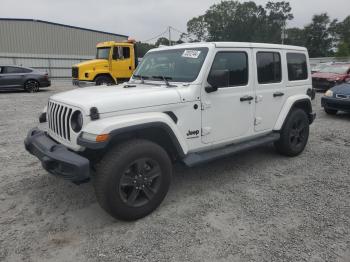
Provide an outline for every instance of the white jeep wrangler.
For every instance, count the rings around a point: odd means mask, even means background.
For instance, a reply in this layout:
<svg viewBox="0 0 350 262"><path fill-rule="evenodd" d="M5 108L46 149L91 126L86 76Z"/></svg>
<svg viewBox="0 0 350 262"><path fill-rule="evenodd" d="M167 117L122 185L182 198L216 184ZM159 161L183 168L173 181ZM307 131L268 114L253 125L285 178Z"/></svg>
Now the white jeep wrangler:
<svg viewBox="0 0 350 262"><path fill-rule="evenodd" d="M92 178L98 201L103 208L114 217L126 220L132 220L144 217L160 205L169 188L172 172L172 163L176 161L181 162L190 167L267 143L274 143L278 152L288 156L296 156L303 151L308 141L309 127L315 117L311 107L312 88L307 49L301 47L266 44L223 42L186 44L155 49L148 52L128 83L117 86L103 86L72 90L54 95L50 98L44 112L40 117L40 122L46 122L48 126L47 132L35 128L30 131L25 141L25 146L28 151L39 158L47 171L79 184Z"/></svg>

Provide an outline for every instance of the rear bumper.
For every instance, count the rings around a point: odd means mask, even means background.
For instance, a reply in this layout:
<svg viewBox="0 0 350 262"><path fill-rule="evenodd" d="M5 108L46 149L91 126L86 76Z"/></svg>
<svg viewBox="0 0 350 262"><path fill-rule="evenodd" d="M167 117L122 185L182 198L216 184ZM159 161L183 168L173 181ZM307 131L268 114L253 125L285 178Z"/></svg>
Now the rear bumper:
<svg viewBox="0 0 350 262"><path fill-rule="evenodd" d="M325 96L321 98L321 106L325 108L330 109L341 111L350 112L350 100L334 98L332 97L327 97Z"/></svg>
<svg viewBox="0 0 350 262"><path fill-rule="evenodd" d="M50 87L51 85L51 81L49 80L45 80L47 81L40 81L39 85L40 83L40 87Z"/></svg>
<svg viewBox="0 0 350 262"><path fill-rule="evenodd" d="M30 130L24 142L26 150L36 157L41 161L43 168L52 174L63 177L64 179L72 181L73 183L80 184L86 182L90 179L90 164L89 160L69 150L64 146L56 142L49 137L45 132L35 128Z"/></svg>

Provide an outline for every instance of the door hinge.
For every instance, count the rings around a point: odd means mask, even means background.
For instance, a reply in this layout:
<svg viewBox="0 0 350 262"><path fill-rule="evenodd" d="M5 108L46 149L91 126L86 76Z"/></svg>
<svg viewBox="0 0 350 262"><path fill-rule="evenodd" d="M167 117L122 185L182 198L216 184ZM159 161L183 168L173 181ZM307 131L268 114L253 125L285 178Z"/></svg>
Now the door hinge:
<svg viewBox="0 0 350 262"><path fill-rule="evenodd" d="M203 127L201 130L201 136L205 136L210 134L212 129L211 127Z"/></svg>
<svg viewBox="0 0 350 262"><path fill-rule="evenodd" d="M260 124L261 124L262 120L262 118L260 117L256 117L254 121L254 125L256 126Z"/></svg>
<svg viewBox="0 0 350 262"><path fill-rule="evenodd" d="M201 105L201 110L203 110L207 109L211 107L211 103L209 102L202 102Z"/></svg>
<svg viewBox="0 0 350 262"><path fill-rule="evenodd" d="M263 96L262 95L258 95L256 96L255 97L255 102L257 103L263 100Z"/></svg>

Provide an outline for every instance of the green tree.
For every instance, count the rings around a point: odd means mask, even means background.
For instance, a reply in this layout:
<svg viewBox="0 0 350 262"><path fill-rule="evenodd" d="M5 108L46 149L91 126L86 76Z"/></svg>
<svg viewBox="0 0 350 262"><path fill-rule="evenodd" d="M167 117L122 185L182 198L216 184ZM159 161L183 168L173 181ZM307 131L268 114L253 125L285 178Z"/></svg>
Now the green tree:
<svg viewBox="0 0 350 262"><path fill-rule="evenodd" d="M291 8L289 3L284 1L280 2L268 2L265 8L252 1L240 3L239 1L228 0L213 5L207 10L205 14L191 19L187 24L187 28L188 34L192 37L191 41L226 41L269 42L280 43L282 29L286 24L287 20L291 20L293 16L291 13Z"/></svg>
<svg viewBox="0 0 350 262"><path fill-rule="evenodd" d="M337 50L338 48L336 55L339 56L350 56L350 16L348 16L341 22L337 23L335 31L337 31L336 32L338 43Z"/></svg>
<svg viewBox="0 0 350 262"><path fill-rule="evenodd" d="M157 46L145 43L137 42L136 45L137 52L137 56L141 58L151 49L155 48Z"/></svg>
<svg viewBox="0 0 350 262"><path fill-rule="evenodd" d="M203 15L201 16L195 17L188 21L187 24L187 28L188 34L187 39L188 37L190 42L205 41L208 37L207 26L205 21L205 17Z"/></svg>
<svg viewBox="0 0 350 262"><path fill-rule="evenodd" d="M338 46L338 49L335 55L338 57L350 57L350 45L346 42L340 42Z"/></svg>
<svg viewBox="0 0 350 262"><path fill-rule="evenodd" d="M319 15L314 15L311 23L304 28L305 32L306 40L305 45L308 49L310 57L322 57L326 56L333 55L332 49L334 44L334 38L332 38L332 34L333 34L331 29L333 29L335 24L336 24L336 20L331 21L327 13L323 13Z"/></svg>
<svg viewBox="0 0 350 262"><path fill-rule="evenodd" d="M165 37L161 37L156 41L155 46L157 47L161 45L165 45L168 46L169 44L169 39ZM183 43L183 41L180 36L180 39L176 41L171 41L171 45L174 45Z"/></svg>
<svg viewBox="0 0 350 262"><path fill-rule="evenodd" d="M300 46L306 46L306 37L305 30L300 28L288 28L290 29L286 29L286 33L287 37L285 41L285 44Z"/></svg>
<svg viewBox="0 0 350 262"><path fill-rule="evenodd" d="M270 41L275 43L279 43L281 41L282 31L286 26L288 20L292 20L294 17L292 13L291 12L292 9L289 2L281 1L283 2L268 2L266 5L265 9L267 10L268 28L268 33L270 37Z"/></svg>

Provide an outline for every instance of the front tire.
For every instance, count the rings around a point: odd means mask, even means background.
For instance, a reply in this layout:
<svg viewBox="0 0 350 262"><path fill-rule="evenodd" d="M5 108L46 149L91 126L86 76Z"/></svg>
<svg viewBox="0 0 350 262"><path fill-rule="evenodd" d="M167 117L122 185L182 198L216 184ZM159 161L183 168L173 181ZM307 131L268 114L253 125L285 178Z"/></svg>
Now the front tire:
<svg viewBox="0 0 350 262"><path fill-rule="evenodd" d="M284 155L289 156L296 156L303 152L308 140L309 134L309 121L307 115L304 110L300 109L294 109L290 114L281 132L281 136L279 140L275 142L275 146L278 152Z"/></svg>
<svg viewBox="0 0 350 262"><path fill-rule="evenodd" d="M25 82L24 87L25 91L29 92L30 93L34 93L39 91L39 82L35 80L29 80Z"/></svg>
<svg viewBox="0 0 350 262"><path fill-rule="evenodd" d="M115 84L111 78L111 77L103 75L102 76L98 76L95 80L95 82L97 86L102 85L111 85Z"/></svg>
<svg viewBox="0 0 350 262"><path fill-rule="evenodd" d="M107 153L98 165L94 185L97 199L102 208L115 218L129 221L138 219L144 217L156 209L164 199L168 191L170 185L172 173L172 164L166 151L157 144L147 140L138 139L136 140L130 140L117 146Z"/></svg>

